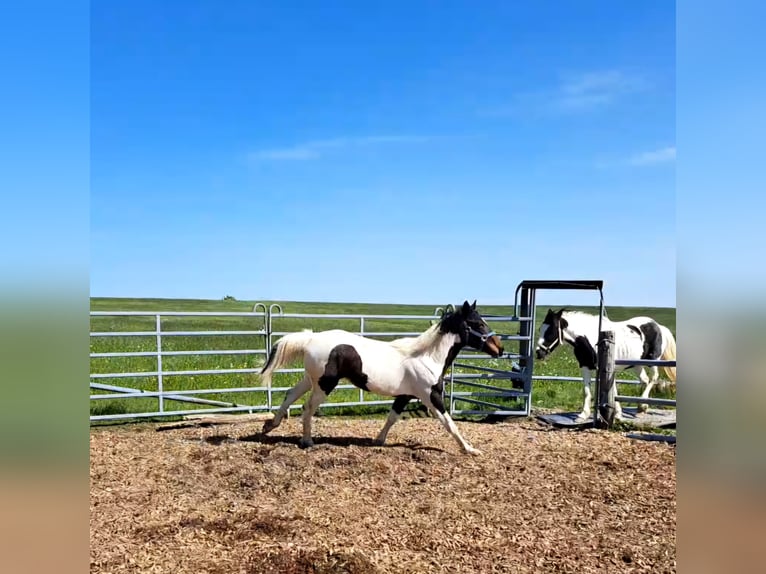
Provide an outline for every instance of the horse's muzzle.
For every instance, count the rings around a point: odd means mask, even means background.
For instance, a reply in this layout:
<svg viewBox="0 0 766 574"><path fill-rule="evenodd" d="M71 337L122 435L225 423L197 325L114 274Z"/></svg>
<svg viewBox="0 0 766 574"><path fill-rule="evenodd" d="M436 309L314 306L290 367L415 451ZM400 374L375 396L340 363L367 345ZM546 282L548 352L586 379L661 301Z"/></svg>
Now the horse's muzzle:
<svg viewBox="0 0 766 574"><path fill-rule="evenodd" d="M539 347L536 351L536 358L539 360L544 360L546 357L548 353L544 349L540 348Z"/></svg>
<svg viewBox="0 0 766 574"><path fill-rule="evenodd" d="M485 350L488 354L494 358L497 358L502 356L504 352L504 348L497 336L492 336L484 343Z"/></svg>

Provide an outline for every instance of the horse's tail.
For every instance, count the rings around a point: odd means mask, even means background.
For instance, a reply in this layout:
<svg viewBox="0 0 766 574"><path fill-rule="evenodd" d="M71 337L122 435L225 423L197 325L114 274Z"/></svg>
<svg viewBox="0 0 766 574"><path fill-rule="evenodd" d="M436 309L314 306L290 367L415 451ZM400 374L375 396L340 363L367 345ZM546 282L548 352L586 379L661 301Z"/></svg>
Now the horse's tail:
<svg viewBox="0 0 766 574"><path fill-rule="evenodd" d="M661 357L662 360L676 360L676 355L677 355L675 338L669 329L663 326L662 330L664 336L667 340L664 351ZM676 367L671 367L665 366L663 368L670 380L674 383L676 382Z"/></svg>
<svg viewBox="0 0 766 574"><path fill-rule="evenodd" d="M289 334L282 337L272 348L268 359L260 374L261 378L261 385L270 387L272 373L276 370L296 359L303 356L306 347L310 342L314 334L311 330L305 330L300 332Z"/></svg>

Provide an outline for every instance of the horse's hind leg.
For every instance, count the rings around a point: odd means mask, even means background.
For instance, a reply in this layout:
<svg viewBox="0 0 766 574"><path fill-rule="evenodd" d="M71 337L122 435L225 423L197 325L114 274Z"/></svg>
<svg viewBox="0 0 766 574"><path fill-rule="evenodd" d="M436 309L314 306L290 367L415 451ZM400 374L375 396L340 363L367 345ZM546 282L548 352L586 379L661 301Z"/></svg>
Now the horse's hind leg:
<svg viewBox="0 0 766 574"><path fill-rule="evenodd" d="M301 381L289 391L276 413L273 419L266 421L263 426L262 431L265 434L278 427L281 423L283 418L288 414L290 405L291 405L302 396L311 389L312 383L307 372Z"/></svg>
<svg viewBox="0 0 766 574"><path fill-rule="evenodd" d="M658 376L659 375L657 367L652 367L653 377L652 375L651 381L642 367L637 367L639 378L644 385L644 389L641 395L642 400L648 398L652 389L657 382ZM638 412L645 412L648 408L648 403L640 403L637 408Z"/></svg>
<svg viewBox="0 0 766 574"><path fill-rule="evenodd" d="M430 391L425 391L417 397L430 410L457 442L465 453L476 455L482 455L481 451L473 447L463 438L454 422L450 416L446 411L441 395L440 385L434 385Z"/></svg>
<svg viewBox="0 0 766 574"><path fill-rule="evenodd" d="M395 399L386 421L383 427L374 441L376 445L382 445L384 444L390 429L397 421L409 402L413 397L406 395L398 395Z"/></svg>

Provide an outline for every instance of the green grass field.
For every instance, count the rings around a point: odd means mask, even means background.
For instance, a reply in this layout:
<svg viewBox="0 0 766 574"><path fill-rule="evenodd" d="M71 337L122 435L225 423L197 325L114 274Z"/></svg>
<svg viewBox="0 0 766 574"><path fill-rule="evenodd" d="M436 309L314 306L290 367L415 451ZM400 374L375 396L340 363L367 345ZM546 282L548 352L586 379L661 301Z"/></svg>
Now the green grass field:
<svg viewBox="0 0 766 574"><path fill-rule="evenodd" d="M92 298L91 311L249 312L253 310L253 301ZM163 376L163 387L165 391L213 388L223 391L204 398L242 404L262 404L258 394L226 393L225 388L258 386L258 377L253 373ZM431 316L438 305L401 305L297 302L278 302L286 313L389 315ZM265 349L265 337L261 335L191 336L163 336L163 351ZM198 356L182 355L163 356L163 371L183 371L213 369L258 369L263 363L264 355L227 354ZM161 331L265 330L263 318L225 317L164 317ZM574 382L534 381L532 407L579 411L582 399L582 384ZM157 358L152 356L91 358L91 373L127 372L136 373L157 371ZM91 337L90 353L156 351L156 336L137 337ZM356 331L360 330L360 321L317 318L273 318L273 331L294 331L309 327L315 331L334 328ZM159 405L156 398L91 400L91 415L155 411ZM91 317L91 332L154 331L155 317L108 317ZM580 376L579 369L570 348L562 347L544 362L535 361L535 375ZM607 307L610 319L620 320L637 315L649 315L676 332L675 308ZM429 327L428 320L365 319L364 332L421 332ZM114 379L100 379L95 382L157 391L157 378L152 376ZM340 414L379 415L388 408L368 406L333 409ZM336 390L327 402L359 399L359 390ZM484 315L512 315L512 306L479 306ZM513 334L518 333L518 323L493 322L492 326L498 333ZM165 399L165 411L208 407ZM299 374L275 375L274 386L290 386L298 380ZM641 394L638 385L621 385L618 393L626 395ZM507 361L490 359L475 362L484 366L506 368ZM662 394L655 389L651 395L675 399L675 391L671 389ZM548 307L537 309L536 333ZM278 406L285 394L274 392L272 402ZM506 341L506 351L517 352L516 342ZM572 306L572 308L596 313L598 308ZM619 379L636 379L632 373L620 373ZM364 400L389 399L366 394ZM267 306L276 302L262 300Z"/></svg>

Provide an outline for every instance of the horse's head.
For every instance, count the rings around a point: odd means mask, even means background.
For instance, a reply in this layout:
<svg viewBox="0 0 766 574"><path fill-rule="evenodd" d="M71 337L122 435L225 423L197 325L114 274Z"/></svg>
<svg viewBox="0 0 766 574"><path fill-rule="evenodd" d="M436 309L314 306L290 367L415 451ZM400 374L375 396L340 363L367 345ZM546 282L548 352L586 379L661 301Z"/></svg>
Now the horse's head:
<svg viewBox="0 0 766 574"><path fill-rule="evenodd" d="M536 348L536 355L537 359L542 360L563 342L563 335L562 331L568 326L566 319L562 318L564 308L556 312L549 309L540 328L540 333Z"/></svg>
<svg viewBox="0 0 766 574"><path fill-rule="evenodd" d="M491 329L476 309L476 300L471 305L466 300L462 306L453 312L446 313L442 319L441 324L441 332L448 332L458 335L462 344L478 351L486 353L495 358L503 355L504 349L500 340Z"/></svg>

